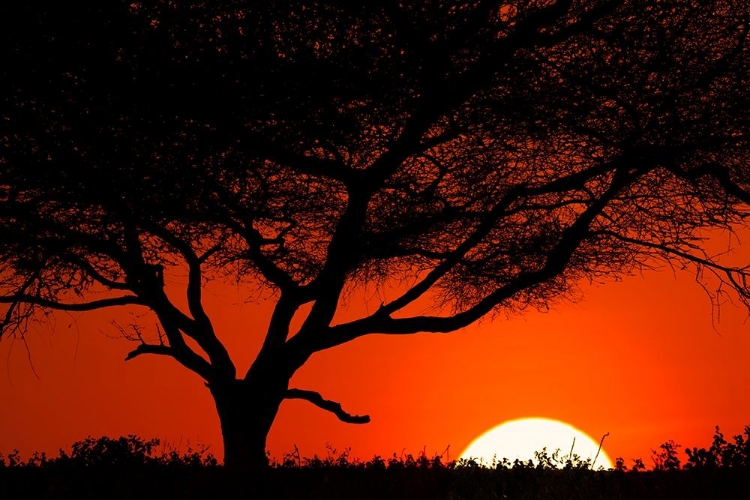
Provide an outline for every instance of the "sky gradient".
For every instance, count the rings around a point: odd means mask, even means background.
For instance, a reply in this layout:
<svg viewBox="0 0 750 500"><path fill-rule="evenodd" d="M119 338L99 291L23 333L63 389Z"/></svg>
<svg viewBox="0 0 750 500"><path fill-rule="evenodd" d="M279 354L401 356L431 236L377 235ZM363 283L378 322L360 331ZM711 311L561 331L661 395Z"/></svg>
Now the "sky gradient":
<svg viewBox="0 0 750 500"><path fill-rule="evenodd" d="M683 446L709 447L715 424L730 438L750 423L750 400L745 397L750 378L747 361L750 344L745 310L727 303L717 313L691 273L665 269L598 286L582 285L583 299L574 303L558 303L547 313L528 311L508 318L502 314L452 334L422 334L393 338L375 335L314 355L292 380L291 386L318 391L326 398L338 401L352 414L370 414L371 424L349 425L304 401L284 401L267 443L272 456L278 459L298 447L301 456L326 455L326 445L340 452L351 447L351 455L362 459L422 452L454 459L477 436L504 421L526 417L546 417L566 422L586 432L596 441L609 431L604 447L612 460L622 456L630 467L633 458L642 458L649 467L651 451L670 438ZM113 310L83 314L56 314L54 331L41 327L27 335L36 378L22 342L5 339L0 344L3 365L0 393L5 411L0 412L0 452L6 454L17 447L25 458L35 449L53 455L85 437L136 435L146 438L157 437L172 446L207 445L221 459L220 427L213 402L201 379L169 359L145 355L125 363L123 359L134 345L118 337L118 330L109 324ZM270 303L261 300L242 304L246 290L208 285L205 301L218 331L242 374L253 359L267 325ZM130 313L121 309L114 314L122 325L129 323ZM347 307L351 312L362 306L353 296ZM241 331L257 331L253 337L241 336ZM154 324L146 317L139 319L145 327ZM747 261L747 251L734 254Z"/></svg>

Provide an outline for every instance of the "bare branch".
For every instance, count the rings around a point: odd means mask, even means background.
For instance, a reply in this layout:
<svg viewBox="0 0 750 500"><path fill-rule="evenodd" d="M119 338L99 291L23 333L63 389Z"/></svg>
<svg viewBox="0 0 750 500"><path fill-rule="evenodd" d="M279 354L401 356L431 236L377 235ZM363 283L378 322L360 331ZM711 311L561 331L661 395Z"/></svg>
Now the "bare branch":
<svg viewBox="0 0 750 500"><path fill-rule="evenodd" d="M156 344L152 344L142 343L137 347L133 350L128 353L125 359L127 361L144 354L153 354L170 356L174 357L174 353L171 347L164 345Z"/></svg>
<svg viewBox="0 0 750 500"><path fill-rule="evenodd" d="M197 257L199 262L199 263L203 264L205 262L212 256L222 248L222 243L219 243L210 248L205 252L201 255Z"/></svg>
<svg viewBox="0 0 750 500"><path fill-rule="evenodd" d="M750 277L750 266L739 267L733 266L725 266L713 261L709 256L698 256L663 243L650 242L636 238L629 237L610 231L603 230L596 233L606 235L614 238L620 241L634 245L656 250L666 255L681 259L725 275L728 282L743 299L750 299L750 289L748 286L748 280Z"/></svg>
<svg viewBox="0 0 750 500"><path fill-rule="evenodd" d="M301 173L317 176L324 176L347 183L352 182L360 173L348 168L339 160L333 160L323 159L308 155L303 155L296 153L285 147L258 134L251 134L255 140L251 141L255 151L271 161L288 166ZM242 129L242 140L247 140L248 132Z"/></svg>
<svg viewBox="0 0 750 500"><path fill-rule="evenodd" d="M149 352L156 354L167 354L171 356L184 366L202 377L207 381L213 381L217 374L217 371L214 366L194 351L187 345L183 336L179 329L173 326L160 317L160 321L164 328L164 332L169 342L168 352L164 349L155 349L159 352ZM154 345L154 349L158 347ZM148 348L149 351L153 348Z"/></svg>
<svg viewBox="0 0 750 500"><path fill-rule="evenodd" d="M344 411L340 403L325 399L317 392L293 388L286 391L285 399L303 399L325 410L333 413L343 422L355 424L364 424L370 422L370 415L352 415Z"/></svg>
<svg viewBox="0 0 750 500"><path fill-rule="evenodd" d="M730 172L726 167L716 164L705 164L698 168L691 170L686 170L675 165L665 165L670 171L679 177L684 179L693 180L703 177L711 177L717 180L726 192L747 205L750 205L750 191L737 184L731 177Z"/></svg>
<svg viewBox="0 0 750 500"><path fill-rule="evenodd" d="M84 271L93 279L106 287L115 290L130 290L130 287L126 283L115 281L106 277L97 269L96 269L92 263L82 258L75 256L76 257L71 256L70 261L81 268Z"/></svg>
<svg viewBox="0 0 750 500"><path fill-rule="evenodd" d="M108 307L134 305L147 306L148 304L137 296L127 296L97 300L88 302L74 303L64 303L32 295L24 294L15 294L17 295L0 296L0 303L6 304L25 303L39 306L51 309L75 312L91 311Z"/></svg>
<svg viewBox="0 0 750 500"><path fill-rule="evenodd" d="M294 281L290 275L278 266L262 252L261 247L263 242L263 238L256 230L251 227L234 222L230 222L230 226L246 241L248 245L246 255L257 267L265 279L266 279L281 290L294 290L299 288L298 284Z"/></svg>

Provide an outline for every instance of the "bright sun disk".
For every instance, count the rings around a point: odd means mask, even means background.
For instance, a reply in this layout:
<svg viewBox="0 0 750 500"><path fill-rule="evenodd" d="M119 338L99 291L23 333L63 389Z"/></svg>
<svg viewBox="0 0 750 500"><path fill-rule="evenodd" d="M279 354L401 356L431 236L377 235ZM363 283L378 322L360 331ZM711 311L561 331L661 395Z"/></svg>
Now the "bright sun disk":
<svg viewBox="0 0 750 500"><path fill-rule="evenodd" d="M492 464L494 458L498 462L506 457L511 463L518 459L525 462L531 460L536 464L534 453L546 448L547 453L550 457L557 449L562 466L572 450L573 455L577 455L583 460L589 459L593 462L593 469L614 467L603 448L599 450L600 444L582 431L566 423L546 418L525 418L505 422L482 434L472 442L459 457L466 459L472 458L486 465Z"/></svg>

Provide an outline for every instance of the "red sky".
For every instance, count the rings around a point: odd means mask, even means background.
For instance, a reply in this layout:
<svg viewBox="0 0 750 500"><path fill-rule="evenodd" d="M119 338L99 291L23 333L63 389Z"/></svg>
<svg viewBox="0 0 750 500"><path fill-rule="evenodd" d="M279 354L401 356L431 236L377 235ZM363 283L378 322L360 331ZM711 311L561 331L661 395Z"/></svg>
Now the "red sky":
<svg viewBox="0 0 750 500"><path fill-rule="evenodd" d="M651 451L670 438L685 446L708 447L716 424L728 437L740 433L750 421L749 327L744 310L727 303L713 320L710 301L690 274L663 270L596 287L585 286L583 301L556 305L549 313L530 312L507 319L503 315L450 335L422 334L397 338L372 336L314 356L295 378L291 386L320 391L324 397L340 401L349 413L372 415L370 425L349 425L303 401L285 401L269 439L269 449L277 459L297 446L302 456L325 455L327 444L340 451L348 448L360 459L424 451L455 457L478 435L503 421L532 416L558 419L580 428L596 440L609 431L604 447L611 458L641 458L650 466ZM23 344L5 339L0 344L0 452L19 449L25 459L34 450L52 453L90 435L158 437L168 444L207 444L221 458L220 428L210 395L199 378L165 358L142 356L126 363L122 361L132 345L116 336L106 313L56 316L55 332L44 329L28 333L28 343L39 378L34 377ZM242 300L241 290L213 288L208 303L217 330L232 352L238 368L245 369L253 357L268 319L268 304L231 305ZM256 330L257 334L249 339L240 332Z"/></svg>

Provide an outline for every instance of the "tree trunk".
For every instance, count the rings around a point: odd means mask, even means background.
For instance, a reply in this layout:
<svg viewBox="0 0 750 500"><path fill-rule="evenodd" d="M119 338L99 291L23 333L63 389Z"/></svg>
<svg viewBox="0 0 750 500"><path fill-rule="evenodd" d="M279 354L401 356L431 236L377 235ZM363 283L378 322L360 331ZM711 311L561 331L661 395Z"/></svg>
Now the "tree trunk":
<svg viewBox="0 0 750 500"><path fill-rule="evenodd" d="M258 470L268 466L268 458L266 454L266 440L283 398L285 386L275 387L257 387L261 384L252 384L245 381L235 381L229 384L223 384L209 387L214 398L221 425L224 449L224 463L226 468L234 470Z"/></svg>

